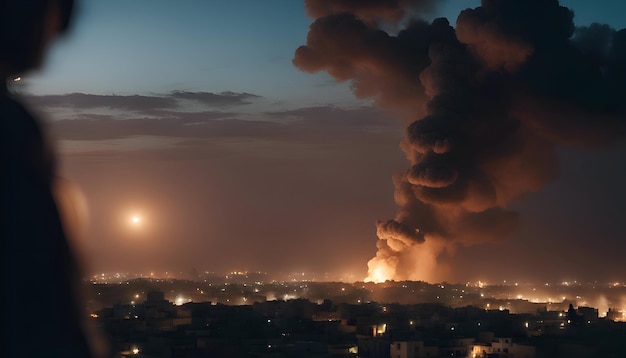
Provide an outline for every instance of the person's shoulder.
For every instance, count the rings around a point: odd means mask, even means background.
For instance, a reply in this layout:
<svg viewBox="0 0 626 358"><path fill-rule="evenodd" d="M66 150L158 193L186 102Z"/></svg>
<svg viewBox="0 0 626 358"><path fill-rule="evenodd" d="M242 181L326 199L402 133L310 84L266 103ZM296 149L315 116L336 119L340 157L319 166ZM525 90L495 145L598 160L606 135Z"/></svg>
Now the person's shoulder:
<svg viewBox="0 0 626 358"><path fill-rule="evenodd" d="M24 105L15 97L9 94L0 95L0 115L4 134L15 136L17 135L34 136L40 137L41 135L39 126L36 119Z"/></svg>
<svg viewBox="0 0 626 358"><path fill-rule="evenodd" d="M46 138L36 117L17 99L10 95L0 97L0 151L4 162L15 171L23 170L22 175L27 173L49 182L54 174L54 154Z"/></svg>
<svg viewBox="0 0 626 358"><path fill-rule="evenodd" d="M10 114L22 117L27 117L33 119L35 118L32 115L22 103L19 98L12 94L8 93L0 94L0 106L3 115L8 115Z"/></svg>

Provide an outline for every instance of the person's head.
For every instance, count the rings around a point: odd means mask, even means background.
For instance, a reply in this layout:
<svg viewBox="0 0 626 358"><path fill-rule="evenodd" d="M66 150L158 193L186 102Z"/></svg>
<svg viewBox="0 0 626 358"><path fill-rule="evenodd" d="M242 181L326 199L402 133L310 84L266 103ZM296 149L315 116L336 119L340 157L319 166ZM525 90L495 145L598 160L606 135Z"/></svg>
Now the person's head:
<svg viewBox="0 0 626 358"><path fill-rule="evenodd" d="M68 29L72 15L75 0L4 0L1 5L3 19L0 26L0 70L3 77L13 76L38 67L43 59L47 45L54 37L63 33Z"/></svg>

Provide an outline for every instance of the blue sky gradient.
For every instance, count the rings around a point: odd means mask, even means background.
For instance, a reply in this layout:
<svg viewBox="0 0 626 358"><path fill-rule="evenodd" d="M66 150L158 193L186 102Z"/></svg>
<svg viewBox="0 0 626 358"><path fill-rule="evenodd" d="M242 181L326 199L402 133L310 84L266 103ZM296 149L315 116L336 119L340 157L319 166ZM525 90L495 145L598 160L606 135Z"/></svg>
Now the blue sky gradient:
<svg viewBox="0 0 626 358"><path fill-rule="evenodd" d="M76 92L99 94L134 94L165 93L175 90L218 92L227 91L254 93L277 101L288 102L296 106L324 103L345 104L355 102L347 84L337 84L324 73L311 75L298 71L291 63L295 49L305 43L308 27L312 20L306 17L303 2L291 0L258 1L254 0L222 1L186 0L182 1L156 0L111 1L83 0L79 5L72 33L53 47L44 70L26 77L29 84L28 91L37 94L62 94ZM626 6L623 1L615 0L588 1L582 0L564 0L562 4L575 10L577 25L587 25L593 22L607 23L617 28L626 27ZM444 16L453 21L462 9L479 5L477 0L446 0L430 18Z"/></svg>

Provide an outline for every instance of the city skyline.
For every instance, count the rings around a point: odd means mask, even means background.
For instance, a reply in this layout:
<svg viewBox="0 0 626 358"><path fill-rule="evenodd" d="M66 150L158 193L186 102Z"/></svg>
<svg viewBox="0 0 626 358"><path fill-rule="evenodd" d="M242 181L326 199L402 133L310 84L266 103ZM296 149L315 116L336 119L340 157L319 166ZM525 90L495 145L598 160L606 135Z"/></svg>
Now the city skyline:
<svg viewBox="0 0 626 358"><path fill-rule="evenodd" d="M406 119L374 106L372 99L356 99L349 80L338 84L327 73L306 74L291 63L298 46L305 45L312 18L307 17L302 2L278 1L276 7L251 1L244 6L195 2L174 5L160 1L149 7L144 3L83 1L71 37L56 45L43 72L22 78L13 88L47 118L47 126L57 142L61 173L81 191L85 209L78 210L77 237L86 252L84 258L88 272L203 268L281 271L315 271L366 278L368 261L376 254L376 221L395 216L393 176L408 169L405 155L400 148ZM505 205L519 214L520 224L506 241L473 245L455 244L435 258L442 263L428 281L513 280L624 279L626 243L621 222L626 209L625 166L626 147L623 140L580 148L560 144L556 149L560 174L542 188L528 191ZM601 21L618 30L626 27L626 21L618 16L624 4L606 0L601 7L574 0L560 3L573 9L577 27ZM431 21L439 16L448 17L452 26L460 10L481 5L475 1L447 1L419 16Z"/></svg>

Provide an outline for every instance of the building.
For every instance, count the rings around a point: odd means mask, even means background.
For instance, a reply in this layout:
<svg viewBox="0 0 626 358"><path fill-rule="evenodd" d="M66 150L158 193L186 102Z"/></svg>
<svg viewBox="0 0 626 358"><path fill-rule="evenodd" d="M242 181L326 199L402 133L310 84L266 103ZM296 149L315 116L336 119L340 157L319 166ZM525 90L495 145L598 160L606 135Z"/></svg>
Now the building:
<svg viewBox="0 0 626 358"><path fill-rule="evenodd" d="M536 354L535 346L522 345L514 343L511 338L494 338L492 342L486 343L474 344L471 348L471 353L470 357L475 358L521 358L535 358Z"/></svg>
<svg viewBox="0 0 626 358"><path fill-rule="evenodd" d="M435 346L426 346L423 341L393 341L390 346L390 358L420 358L439 357L440 355L439 347Z"/></svg>

